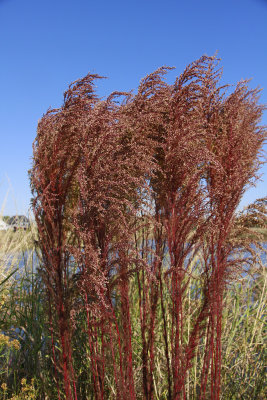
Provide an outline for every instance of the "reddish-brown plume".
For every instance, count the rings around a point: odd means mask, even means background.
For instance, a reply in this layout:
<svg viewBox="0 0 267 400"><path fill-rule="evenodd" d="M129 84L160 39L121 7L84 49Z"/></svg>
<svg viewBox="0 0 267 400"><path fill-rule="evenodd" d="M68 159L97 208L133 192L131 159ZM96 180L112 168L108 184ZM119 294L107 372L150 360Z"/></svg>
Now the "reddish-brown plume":
<svg viewBox="0 0 267 400"><path fill-rule="evenodd" d="M240 82L232 93L226 96L227 87L219 87L220 71L217 58L204 56L188 66L171 86L163 78L170 68L162 67L142 80L136 94L114 93L105 100L100 100L94 92L94 80L102 77L90 74L70 85L61 108L47 111L38 125L31 176L33 204L43 259L42 274L47 290L52 352L59 399L156 399L156 385L164 385L167 399L186 399L186 380L200 344L205 345L201 381L198 389L199 399L219 400L222 355L221 342L223 302L227 279L234 276L240 265L231 261L236 244L231 235L236 226L236 209L247 186L255 180L266 132L259 124L263 108L258 102L258 90L250 90L246 81ZM196 307L188 307L188 291ZM156 364L159 358L163 367L159 375ZM194 294L195 281L202 290Z"/></svg>

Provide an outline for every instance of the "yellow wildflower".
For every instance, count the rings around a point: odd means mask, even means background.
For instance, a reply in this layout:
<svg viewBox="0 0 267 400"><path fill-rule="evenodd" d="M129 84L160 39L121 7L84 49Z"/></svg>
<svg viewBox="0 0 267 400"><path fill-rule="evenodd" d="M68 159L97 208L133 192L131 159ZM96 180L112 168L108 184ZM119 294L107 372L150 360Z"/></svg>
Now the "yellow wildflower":
<svg viewBox="0 0 267 400"><path fill-rule="evenodd" d="M6 383L2 383L1 387L5 392L7 389L7 384Z"/></svg>
<svg viewBox="0 0 267 400"><path fill-rule="evenodd" d="M15 350L19 350L20 348L20 344L18 340L14 339L12 342L12 345Z"/></svg>
<svg viewBox="0 0 267 400"><path fill-rule="evenodd" d="M26 384L26 379L24 378L22 378L21 383L22 386L25 386Z"/></svg>

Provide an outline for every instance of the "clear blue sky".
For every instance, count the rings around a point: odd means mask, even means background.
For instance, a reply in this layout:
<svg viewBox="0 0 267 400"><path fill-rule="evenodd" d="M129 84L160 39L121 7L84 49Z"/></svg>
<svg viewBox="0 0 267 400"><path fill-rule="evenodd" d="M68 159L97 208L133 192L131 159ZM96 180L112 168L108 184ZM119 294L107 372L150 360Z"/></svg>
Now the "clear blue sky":
<svg viewBox="0 0 267 400"><path fill-rule="evenodd" d="M141 78L160 66L164 65L175 66L177 71L170 74L170 79L182 72L186 65L204 54L213 55L217 50L224 69L223 81L232 84L243 78L252 78L251 87L259 86L263 89L261 103L267 103L267 1L263 0L130 0L101 0L97 1L83 0L0 0L0 75L1 79L0 100L0 207L9 188L11 188L3 215L27 212L31 198L27 171L31 166L32 146L38 121L50 106L57 107L61 105L64 91L69 83L91 72L110 77L98 85L100 95L105 96L115 90L128 90L136 88ZM263 181L245 195L242 206L267 194L267 168L263 167ZM263 124L267 124L267 113L262 120Z"/></svg>

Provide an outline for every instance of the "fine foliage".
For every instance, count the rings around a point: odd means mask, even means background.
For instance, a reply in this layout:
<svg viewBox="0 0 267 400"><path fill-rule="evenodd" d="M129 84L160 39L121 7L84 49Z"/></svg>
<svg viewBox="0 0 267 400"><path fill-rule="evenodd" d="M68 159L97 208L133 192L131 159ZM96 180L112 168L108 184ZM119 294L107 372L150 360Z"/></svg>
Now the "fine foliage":
<svg viewBox="0 0 267 400"><path fill-rule="evenodd" d="M164 77L170 68L162 67L142 80L136 94L113 93L105 100L98 99L94 90L94 80L102 77L90 74L70 85L61 108L48 111L39 122L30 175L33 195L33 209L37 225L42 259L40 274L43 285L57 399L179 399L190 398L219 400L222 381L225 377L224 358L229 349L224 343L224 317L229 311L227 306L231 288L240 273L250 271L251 260L255 260L255 250L239 232L243 216L236 216L236 209L246 188L255 181L266 131L259 123L264 107L258 104L258 90L249 90L247 81L241 81L228 96L226 86L220 86L221 71L216 58L204 56L188 66L172 85L167 84ZM261 233L254 233L255 242L262 240ZM255 332L250 341L256 340Z"/></svg>

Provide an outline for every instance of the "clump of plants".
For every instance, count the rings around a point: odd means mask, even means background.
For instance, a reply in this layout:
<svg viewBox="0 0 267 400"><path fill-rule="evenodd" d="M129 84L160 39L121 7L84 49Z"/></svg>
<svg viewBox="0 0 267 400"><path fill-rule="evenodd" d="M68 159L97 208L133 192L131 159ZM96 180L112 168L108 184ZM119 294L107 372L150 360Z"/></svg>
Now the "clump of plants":
<svg viewBox="0 0 267 400"><path fill-rule="evenodd" d="M21 389L19 394L18 395L14 395L10 398L6 397L7 388L7 384L5 382L1 385L3 400L35 400L39 397L37 397L37 392L34 386L34 380L32 379L30 384L28 383L27 382L25 378L24 377L21 381Z"/></svg>
<svg viewBox="0 0 267 400"><path fill-rule="evenodd" d="M259 124L264 107L258 103L259 91L249 89L247 81L242 81L228 94L228 86L220 86L221 71L216 58L204 56L188 66L173 84L167 84L164 78L170 68L162 67L142 80L136 93L113 93L105 100L99 99L94 90L94 80L101 77L91 74L73 83L65 93L62 108L47 111L39 123L34 147L33 166L30 174L33 197L32 204L38 231L42 262L40 269L45 295L45 310L49 332L54 384L58 399L179 399L190 398L219 400L225 377L225 315L229 311L227 298L240 273L248 273L257 253L245 236L236 234L240 229L236 215L236 209L245 190L257 177L266 130ZM254 232L258 244L262 239L261 232Z"/></svg>

